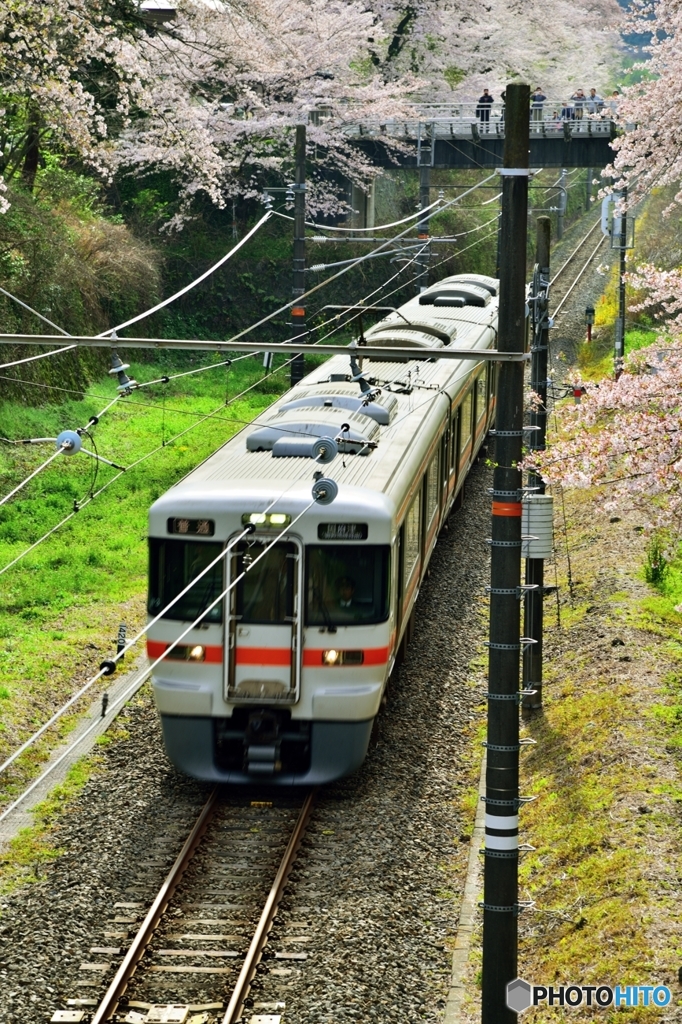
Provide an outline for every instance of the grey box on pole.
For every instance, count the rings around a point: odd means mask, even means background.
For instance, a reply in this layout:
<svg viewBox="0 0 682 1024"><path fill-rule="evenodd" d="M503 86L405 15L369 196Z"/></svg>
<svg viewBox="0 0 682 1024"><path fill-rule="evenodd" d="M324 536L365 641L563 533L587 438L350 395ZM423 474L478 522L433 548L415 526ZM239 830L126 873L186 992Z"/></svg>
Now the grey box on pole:
<svg viewBox="0 0 682 1024"><path fill-rule="evenodd" d="M544 559L550 559L553 554L553 496L545 494L533 494L524 496L522 510L522 545L522 554L523 558Z"/></svg>

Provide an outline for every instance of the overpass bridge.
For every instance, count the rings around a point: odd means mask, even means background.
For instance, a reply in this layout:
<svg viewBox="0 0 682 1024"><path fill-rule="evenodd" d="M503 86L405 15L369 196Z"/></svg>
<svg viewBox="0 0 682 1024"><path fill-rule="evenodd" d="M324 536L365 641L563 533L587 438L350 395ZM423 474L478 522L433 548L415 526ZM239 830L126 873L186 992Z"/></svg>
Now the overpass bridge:
<svg viewBox="0 0 682 1024"><path fill-rule="evenodd" d="M496 103L482 112L477 104L459 104L450 106L422 106L417 108L417 118L382 122L354 122L346 125L345 134L356 142L377 166L386 167L487 170L502 166L505 131L504 107ZM541 110L529 110L530 126L529 167L602 169L611 162L614 155L609 143L617 136L618 129L611 110L590 110L588 103L583 106L546 101ZM401 153L399 148L390 148L391 140L409 145L409 150Z"/></svg>

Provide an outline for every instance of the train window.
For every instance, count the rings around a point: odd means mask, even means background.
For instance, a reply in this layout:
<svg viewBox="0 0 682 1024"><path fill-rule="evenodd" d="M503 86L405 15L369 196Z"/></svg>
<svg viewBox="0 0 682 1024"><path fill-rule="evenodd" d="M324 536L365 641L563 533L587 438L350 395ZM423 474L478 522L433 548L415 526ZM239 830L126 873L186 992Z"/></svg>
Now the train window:
<svg viewBox="0 0 682 1024"><path fill-rule="evenodd" d="M262 550L264 543L240 544L237 549L234 576L238 577L245 573L236 586L236 614L241 622L253 624L280 623L291 621L294 607L295 557L295 546L287 543L275 544L264 556ZM263 556L249 568L259 555Z"/></svg>
<svg viewBox="0 0 682 1024"><path fill-rule="evenodd" d="M458 412L455 412L451 421L450 441L449 464L451 472L455 472L457 465L458 437Z"/></svg>
<svg viewBox="0 0 682 1024"><path fill-rule="evenodd" d="M475 385L476 399L476 424L479 425L485 416L486 412L486 394L487 390L486 383L486 373L482 369L476 379Z"/></svg>
<svg viewBox="0 0 682 1024"><path fill-rule="evenodd" d="M148 610L151 615L156 615L171 601L219 554L224 546L220 543L149 538L149 583ZM224 565L219 561L187 594L164 614L163 618L193 622L219 596L224 588ZM205 615L208 622L222 622L222 600Z"/></svg>
<svg viewBox="0 0 682 1024"><path fill-rule="evenodd" d="M460 437L459 450L461 456L463 454L471 439L472 425L472 391L470 390L462 401L460 408Z"/></svg>
<svg viewBox="0 0 682 1024"><path fill-rule="evenodd" d="M427 483L427 502L426 515L427 525L431 524L433 518L439 507L439 492L440 488L439 471L439 458L440 452L438 448L428 468Z"/></svg>
<svg viewBox="0 0 682 1024"><path fill-rule="evenodd" d="M326 626L354 624L371 624L386 621L388 614L390 549L388 545L368 545L356 546L345 543L341 545L307 546L306 551L306 625Z"/></svg>
<svg viewBox="0 0 682 1024"><path fill-rule="evenodd" d="M414 499L405 519L404 528L403 575L403 592L405 592L408 583L420 557L421 547L421 491Z"/></svg>

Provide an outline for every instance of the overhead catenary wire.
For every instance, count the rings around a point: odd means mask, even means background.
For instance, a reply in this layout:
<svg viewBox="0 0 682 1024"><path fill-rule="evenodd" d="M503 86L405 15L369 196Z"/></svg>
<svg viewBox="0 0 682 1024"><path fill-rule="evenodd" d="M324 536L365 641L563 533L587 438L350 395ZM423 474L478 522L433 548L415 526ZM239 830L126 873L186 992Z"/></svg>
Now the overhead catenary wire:
<svg viewBox="0 0 682 1024"><path fill-rule="evenodd" d="M23 487L33 479L65 451L67 447L65 443L60 445L58 449L46 460L8 494L4 498L0 499L0 506L4 505L7 501L20 491Z"/></svg>
<svg viewBox="0 0 682 1024"><path fill-rule="evenodd" d="M267 211L264 215L244 236L230 251L197 278L174 294L147 310L114 327L100 333L97 337L102 338L108 337L113 333L128 327L152 315L179 298L201 283L229 260L266 222L272 215L273 211Z"/></svg>
<svg viewBox="0 0 682 1024"><path fill-rule="evenodd" d="M58 524L58 526L54 528L53 528L45 534L43 538L29 547L26 551L16 558L14 559L4 567L0 570L0 575L1 575L20 560L20 559L24 557L25 554L27 554L41 543L43 539L46 539L54 533L59 527L59 525L63 525L66 522L72 517L73 513L66 517L65 518L62 522L62 524ZM452 204L456 202L460 199L464 197L464 195L468 194L468 192L475 190L476 187L480 187L477 185L475 185L460 196L456 197L456 199L446 204L446 206L452 205ZM87 503L91 500L105 488L101 488L99 491L92 495L87 499ZM324 284L324 282L312 289L309 291L315 291ZM117 401L120 396L116 396L115 400L111 402L107 408L111 407L111 405L113 405L115 401ZM481 241L490 236L484 236L483 238L479 239L474 243L472 244L479 244L477 243ZM331 334L335 333L335 330L341 329L341 327L338 327L328 334L327 337L331 336ZM235 401L240 397L247 392L242 392L239 396L235 396L235 399L232 401ZM115 477L105 485L104 486L106 487L116 479L119 477ZM246 391L250 390L254 387L257 386L258 381L257 383L250 386L250 388L246 389ZM401 271L397 271L399 272L394 276L394 278L400 274L405 268L401 268ZM132 465L127 468L129 469L134 468L132 467L138 463L133 463ZM485 178L483 182L479 184L483 185L485 181L489 180L489 178ZM208 369L212 367L206 367L204 368L198 368L201 370ZM279 367L278 370L279 370L283 369L283 367ZM242 241L246 240L246 235L245 237ZM386 241L388 242L392 241L390 239ZM172 298L167 301L171 301L173 297L170 297ZM181 293L177 293L175 297ZM381 290L376 288L375 293L377 290ZM293 342L297 339L292 339ZM224 406L221 405L221 410ZM364 258L362 257L359 259L361 260ZM344 271L339 272L343 274ZM334 275L335 277L341 275ZM470 246L466 248L470 248L472 246ZM414 260L413 260L409 262L414 262ZM444 260L440 262L445 262L445 260ZM291 306L291 303L287 304ZM24 483L28 482L29 481L25 481ZM217 364L211 364L213 365L211 366L215 365ZM192 429L191 427L187 429ZM463 251L467 251L465 250L460 250ZM275 371L272 372L277 372L277 370ZM448 258L450 257L446 257L446 259ZM242 334L244 333L246 332L242 332ZM187 372L191 372L193 371L189 371ZM9 498L11 495L7 497ZM236 336L239 337L240 335ZM260 221L259 224L261 223ZM417 258L416 256L415 259ZM394 289L397 290L399 289ZM316 347L318 346L313 346ZM227 362L229 361L224 361ZM270 375L265 375L268 376ZM266 378L261 378L264 379ZM162 378L161 381L163 380ZM198 421L201 422L203 421Z"/></svg>
<svg viewBox="0 0 682 1024"><path fill-rule="evenodd" d="M200 615L174 640L135 683L134 688L138 687L142 682L154 669L205 617L245 576L267 553L300 519L315 503L314 498L264 549L236 579L232 581L212 603L202 610ZM152 626L157 622L222 559L242 540L254 530L251 525L238 537L229 542L225 549L210 563L115 656L114 663L135 645L148 630ZM91 679L46 723L16 751L10 757L0 768L0 774L35 742L93 685L104 675L109 675L108 666L104 667ZM0 821L19 805L26 797L63 759L63 754L0 816ZM280 495L268 507L272 508L284 495ZM404 415L411 415L414 410L410 408ZM444 389L440 388L438 393L444 393ZM132 692L130 687L125 694ZM82 742L82 736L76 742ZM85 733L91 732L92 726Z"/></svg>
<svg viewBox="0 0 682 1024"><path fill-rule="evenodd" d="M164 651L146 670L141 679L136 682L138 686L171 651L175 649L182 640L205 619L206 615L224 598L267 553L300 519L315 503L315 498L281 531L277 535L237 578L233 580L212 603L203 609L200 614ZM249 526L237 537L232 539L214 560L192 579L189 584L133 637L111 660L114 664L133 648L147 632L154 625L220 561L225 558L230 551L247 536L254 532L254 527ZM90 679L38 730L17 749L0 767L1 775L53 725L102 677L110 674L109 665L105 665ZM0 815L0 821L18 805L31 790L31 786L13 805ZM270 503L268 511L287 493L285 491Z"/></svg>
<svg viewBox="0 0 682 1024"><path fill-rule="evenodd" d="M141 685L154 669L179 643L186 635L200 623L207 613L227 595L230 591L281 538L309 509L315 503L314 499L263 551L260 555L255 558L247 569L229 585L209 607L205 609L197 619L171 644L167 647L163 654L145 670L142 676L137 678L117 699L115 704L122 708L127 700ZM93 730L101 724L99 718L95 720L59 757L47 767L43 773L0 814L0 823L14 811L69 755ZM0 774L4 771L6 765L1 765ZM95 683L101 674L89 683ZM222 555L228 552L226 548Z"/></svg>
<svg viewBox="0 0 682 1024"><path fill-rule="evenodd" d="M358 257L355 264L341 268L337 273L308 289L304 293L289 301L259 320L240 331L226 342L220 344L229 344L237 341L253 331L274 319L277 316L289 309L294 305L299 304L304 300L324 287L345 274L355 265L362 263L373 255L373 253L369 253ZM440 208L440 212L454 205L467 195L474 191L496 175L490 175L481 182L474 185L460 195L445 203L440 200L438 202L442 204ZM146 315L149 315L161 306L154 308L146 313L123 324L94 336L98 339L108 338L111 334L131 324ZM386 246L394 243L403 237L412 227L408 227L397 235L388 238L377 247L373 252L378 252L384 249ZM164 301L166 304L179 296L180 292ZM126 339L119 339L121 346L125 347L125 343ZM193 282L192 286L187 286L186 290L193 286L198 282ZM248 236L246 236L240 241L244 242ZM263 219L257 225L259 227ZM127 339L129 342L134 339ZM271 211L268 211L268 217ZM0 341L2 336L0 333ZM21 341L25 341L22 337ZM296 341L295 337L292 341Z"/></svg>
<svg viewBox="0 0 682 1024"><path fill-rule="evenodd" d="M169 297L150 309L116 326L100 333L97 337L103 338L108 337L116 332L142 320L168 305L185 294L212 274L227 261L249 240L272 215L272 211L268 211L232 249L196 279ZM74 349L78 347L74 344L34 356L6 363L0 365L0 370L42 359ZM0 291L67 337L72 336L66 331L15 296L0 287Z"/></svg>
<svg viewBox="0 0 682 1024"><path fill-rule="evenodd" d="M233 364L242 359L251 358L257 353L246 353L223 361L176 374L169 375L146 382L141 382L135 387L134 391L157 384L163 384L172 380ZM104 399L106 397L98 394L88 396L88 392L17 378L0 375L0 379L4 379L34 387L76 395L83 398L91 397ZM361 304L380 292L408 268L426 246L423 246L414 258L410 260L385 282L357 302ZM361 310L342 324L337 326L320 340L306 347L309 349L323 347L320 343L333 335L337 330L341 330L362 314ZM454 255L458 255L493 236L493 231L463 249L459 249ZM150 405L136 400L125 404L126 411L139 407L154 408ZM320 324L311 327L309 331L316 331L336 322L339 318L335 316ZM168 409L167 411L179 415L193 415L192 410ZM432 271L452 258L454 254L450 254L432 265ZM282 347L287 346L298 340L299 336L281 342ZM272 374L267 374L245 390L249 390ZM384 296L389 297L404 286L402 284ZM271 372L279 372L289 364L290 360ZM232 400L228 404L242 396L247 391L243 391ZM125 396L119 395L114 401ZM234 419L230 417L230 422Z"/></svg>
<svg viewBox="0 0 682 1024"><path fill-rule="evenodd" d="M35 542L0 569L0 576L10 569L56 532L111 485L121 478L123 471L114 476L70 513ZM212 418L224 419L216 415L227 406L223 401L219 406L176 434L165 442L139 458L128 465L126 472L128 473L149 458L158 453L173 442ZM269 377L285 369L293 360L294 356L233 397L228 404L232 404L238 400ZM172 410L178 414L192 415L191 411L179 410ZM234 418L230 418L229 422L234 422Z"/></svg>
<svg viewBox="0 0 682 1024"><path fill-rule="evenodd" d="M44 359L59 354L76 349L77 345L74 344L62 347L40 354L5 363L0 365L0 370Z"/></svg>
<svg viewBox="0 0 682 1024"><path fill-rule="evenodd" d="M437 199L427 207L421 209L416 213L399 220L386 224L363 228L356 228L345 226L333 226L321 225L306 221L305 226L316 230L338 232L338 233L377 231L390 229L416 220L443 202L441 199ZM292 222L294 218L279 211L272 211L277 216Z"/></svg>
<svg viewBox="0 0 682 1024"><path fill-rule="evenodd" d="M53 327L64 336L69 337L68 332L31 307L22 300L5 289L0 286L0 293L11 299L22 307L42 320L46 323Z"/></svg>

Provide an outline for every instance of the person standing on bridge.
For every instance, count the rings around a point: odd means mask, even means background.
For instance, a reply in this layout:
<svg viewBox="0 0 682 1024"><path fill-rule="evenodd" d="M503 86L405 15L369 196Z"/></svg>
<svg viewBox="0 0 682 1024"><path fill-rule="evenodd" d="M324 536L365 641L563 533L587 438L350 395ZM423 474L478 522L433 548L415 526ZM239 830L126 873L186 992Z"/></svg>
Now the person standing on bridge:
<svg viewBox="0 0 682 1024"><path fill-rule="evenodd" d="M579 120L583 118L583 112L587 99L582 88L578 88L574 94L570 97L574 104L575 118Z"/></svg>
<svg viewBox="0 0 682 1024"><path fill-rule="evenodd" d="M597 94L596 89L592 88L591 87L589 96L586 101L587 110L589 114L595 114L602 112L604 105L604 101L602 97Z"/></svg>
<svg viewBox="0 0 682 1024"><path fill-rule="evenodd" d="M484 125L489 127L491 105L493 104L494 100L488 89L484 88L482 96L479 98L476 113L480 121L482 131ZM489 130L486 126L485 130Z"/></svg>
<svg viewBox="0 0 682 1024"><path fill-rule="evenodd" d="M536 87L531 96L531 117L533 121L542 121L543 117L543 105L547 98L540 87Z"/></svg>

